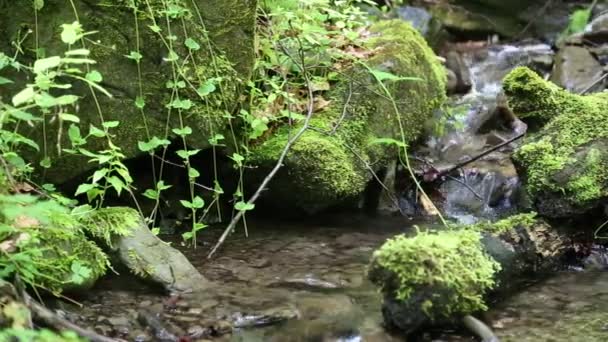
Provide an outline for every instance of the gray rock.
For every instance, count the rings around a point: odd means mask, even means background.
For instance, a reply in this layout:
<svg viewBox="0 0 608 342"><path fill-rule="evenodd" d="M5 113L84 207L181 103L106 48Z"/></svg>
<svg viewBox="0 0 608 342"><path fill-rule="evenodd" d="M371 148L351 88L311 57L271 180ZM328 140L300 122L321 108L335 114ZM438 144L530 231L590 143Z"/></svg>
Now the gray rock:
<svg viewBox="0 0 608 342"><path fill-rule="evenodd" d="M198 291L209 288L211 284L186 258L182 253L168 245L153 234L134 209L114 207L101 209L87 219L87 226L97 226L103 228L100 230L109 230L112 225L130 225L126 227L113 227L113 231L123 231L130 232L123 236L117 235L111 236L111 241L101 239L100 243L106 243L106 247L116 258L136 275L159 284L169 291L181 292Z"/></svg>
<svg viewBox="0 0 608 342"><path fill-rule="evenodd" d="M397 9L397 13L399 17L403 20L410 22L414 28L418 30L422 35L426 37L428 35L431 28L431 23L433 16L426 10L422 8L410 6L404 6Z"/></svg>
<svg viewBox="0 0 608 342"><path fill-rule="evenodd" d="M592 32L603 31L608 30L608 13L605 13L600 15L591 21L588 25L585 31L588 32Z"/></svg>
<svg viewBox="0 0 608 342"><path fill-rule="evenodd" d="M132 270L148 279L160 284L166 289L170 291L195 291L204 289L210 287L211 283L200 274L191 264L182 253L168 245L153 234L150 231L142 220L130 236L121 237L117 239L116 244L121 261Z"/></svg>
<svg viewBox="0 0 608 342"><path fill-rule="evenodd" d="M584 91L590 92L601 91L604 87L603 82L596 82L603 76L604 72L601 65L591 54L587 49L577 46L566 46L557 53L554 69L551 77L551 81L574 93L580 93Z"/></svg>

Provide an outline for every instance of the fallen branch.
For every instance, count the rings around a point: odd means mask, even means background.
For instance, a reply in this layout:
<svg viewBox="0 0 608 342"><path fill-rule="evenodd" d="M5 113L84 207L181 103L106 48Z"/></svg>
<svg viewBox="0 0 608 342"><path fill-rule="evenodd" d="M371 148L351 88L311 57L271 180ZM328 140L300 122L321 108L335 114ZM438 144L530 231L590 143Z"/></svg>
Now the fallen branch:
<svg viewBox="0 0 608 342"><path fill-rule="evenodd" d="M32 313L35 318L58 331L63 330L70 330L75 332L80 336L92 342L117 342L118 340L106 337L95 332L81 327L67 320L60 317L52 311L36 301L26 291L22 289L20 295L24 303Z"/></svg>
<svg viewBox="0 0 608 342"><path fill-rule="evenodd" d="M445 176L450 174L455 171L469 164L474 162L491 153L525 136L525 133L522 133L506 141L484 151L474 157L468 159L468 160L458 163L451 167L447 169L439 171L433 174L428 177L425 177L425 181L432 182Z"/></svg>
<svg viewBox="0 0 608 342"><path fill-rule="evenodd" d="M309 128L311 119L314 112L314 96L310 78L306 69L303 53L300 47L300 52L301 63L297 61L286 52L289 57L298 65L299 65L306 82L308 95L307 114L304 122L302 126L293 137L290 138L284 148L274 167L264 179L256 191L247 202L248 205L253 205L258 198L283 165L283 163L288 153L293 145L305 132ZM246 211L242 210L235 215L213 248L208 255L207 258L211 258L223 243L227 237L234 229Z"/></svg>

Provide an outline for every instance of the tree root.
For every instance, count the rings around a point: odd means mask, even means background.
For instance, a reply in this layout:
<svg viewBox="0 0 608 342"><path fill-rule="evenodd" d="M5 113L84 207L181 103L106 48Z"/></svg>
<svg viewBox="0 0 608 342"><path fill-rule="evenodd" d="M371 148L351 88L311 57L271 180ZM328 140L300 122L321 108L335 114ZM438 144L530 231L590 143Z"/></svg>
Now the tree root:
<svg viewBox="0 0 608 342"><path fill-rule="evenodd" d="M483 322L470 315L466 315L463 319L463 323L466 328L480 338L481 338L482 342L499 342L499 340L490 328Z"/></svg>

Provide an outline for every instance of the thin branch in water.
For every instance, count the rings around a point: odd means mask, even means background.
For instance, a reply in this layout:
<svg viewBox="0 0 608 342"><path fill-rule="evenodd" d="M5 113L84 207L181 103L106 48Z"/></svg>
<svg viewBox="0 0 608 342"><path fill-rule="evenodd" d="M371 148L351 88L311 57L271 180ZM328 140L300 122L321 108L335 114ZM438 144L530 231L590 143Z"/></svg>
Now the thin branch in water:
<svg viewBox="0 0 608 342"><path fill-rule="evenodd" d="M302 49L303 46L298 37L297 39L300 45L299 54L301 61L292 60L301 68L306 83L308 95L308 105L306 117L302 127L298 130L294 136L289 139L277 161L274 167L264 179L256 191L246 203L252 206L284 164L283 163L288 153L293 145L308 129L310 125L310 121L314 113L314 100L313 96L312 83L308 74ZM232 219L215 245L206 258L211 258L224 242L229 234L233 231L236 226L245 213L245 211L240 210Z"/></svg>

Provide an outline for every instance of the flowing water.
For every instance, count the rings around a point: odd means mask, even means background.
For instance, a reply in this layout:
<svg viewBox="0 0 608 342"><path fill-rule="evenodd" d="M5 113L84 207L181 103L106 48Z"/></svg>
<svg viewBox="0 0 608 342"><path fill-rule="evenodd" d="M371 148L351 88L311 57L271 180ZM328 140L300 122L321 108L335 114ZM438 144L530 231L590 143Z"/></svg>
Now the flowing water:
<svg viewBox="0 0 608 342"><path fill-rule="evenodd" d="M70 319L108 335L134 341L154 341L152 332L136 320L139 312L162 313L162 323L177 336L221 334L222 327L235 327L234 333L216 337L221 341L255 342L260 341L363 341L378 342L406 341L402 336L392 335L383 329L381 315L381 298L377 290L365 277L366 267L373 251L387 238L403 232L411 232L414 223L403 218L351 216L323 218L320 222L273 222L255 221L249 223L249 238L245 238L242 231L235 233L215 259L208 261L205 257L220 230L210 229L198 250L183 248L185 254L205 276L220 286L205 293L176 298L169 296L133 279L122 277L108 277L91 292L78 299L84 304L83 309L63 303L61 309ZM486 317L503 341L606 341L596 336L608 336L608 273L571 271L556 274L553 278L535 285L491 310ZM443 331L423 334L416 341L475 341L463 331Z"/></svg>

